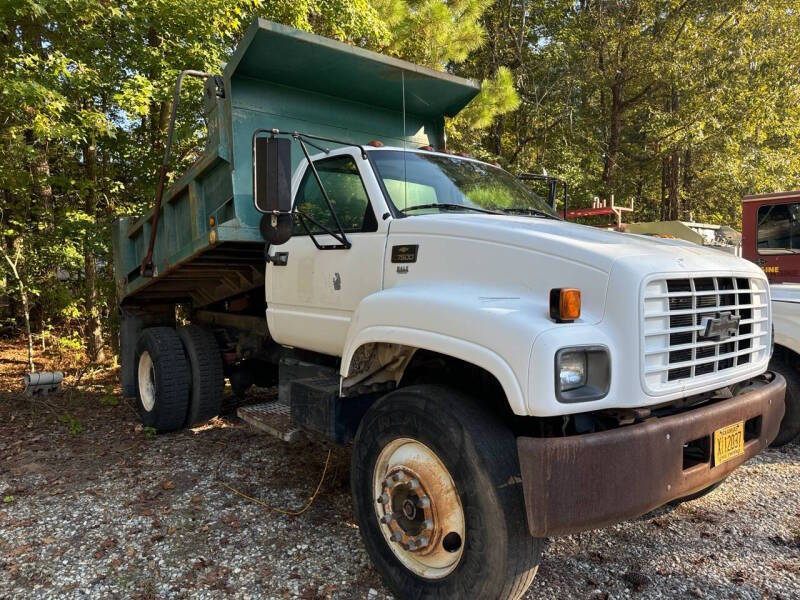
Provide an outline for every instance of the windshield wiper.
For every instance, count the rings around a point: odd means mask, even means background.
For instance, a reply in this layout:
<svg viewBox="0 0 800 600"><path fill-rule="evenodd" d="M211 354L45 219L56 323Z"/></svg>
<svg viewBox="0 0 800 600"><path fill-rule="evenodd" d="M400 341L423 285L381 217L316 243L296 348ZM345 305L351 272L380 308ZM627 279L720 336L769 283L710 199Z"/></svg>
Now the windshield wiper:
<svg viewBox="0 0 800 600"><path fill-rule="evenodd" d="M472 206L452 203L431 203L427 204L416 205L402 209L404 213L409 211L416 210L436 208L446 210L466 210L489 214L501 214L497 212Z"/></svg>
<svg viewBox="0 0 800 600"><path fill-rule="evenodd" d="M501 209L503 213L508 214L534 216L560 220L560 218L540 209L530 208L505 208Z"/></svg>

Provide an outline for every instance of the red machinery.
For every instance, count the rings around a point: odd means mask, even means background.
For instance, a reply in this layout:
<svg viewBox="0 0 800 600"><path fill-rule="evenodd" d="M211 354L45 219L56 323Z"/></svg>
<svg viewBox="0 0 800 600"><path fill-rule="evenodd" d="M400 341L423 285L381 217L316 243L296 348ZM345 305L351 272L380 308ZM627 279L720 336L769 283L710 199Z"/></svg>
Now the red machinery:
<svg viewBox="0 0 800 600"><path fill-rule="evenodd" d="M742 256L761 266L771 283L800 283L800 191L744 196L742 203Z"/></svg>
<svg viewBox="0 0 800 600"><path fill-rule="evenodd" d="M606 216L616 216L616 227L619 229L622 225L622 212L633 212L633 202L632 200L629 207L623 206L618 206L614 204L614 197L612 193L610 206L605 201L595 196L592 208L584 208L569 210L566 211L566 219L571 220L583 217Z"/></svg>

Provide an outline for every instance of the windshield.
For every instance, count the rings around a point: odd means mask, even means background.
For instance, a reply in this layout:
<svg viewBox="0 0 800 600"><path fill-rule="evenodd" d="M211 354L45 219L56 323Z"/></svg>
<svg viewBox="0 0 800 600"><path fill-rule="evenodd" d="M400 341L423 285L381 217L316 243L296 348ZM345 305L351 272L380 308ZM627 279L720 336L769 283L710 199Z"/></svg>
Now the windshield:
<svg viewBox="0 0 800 600"><path fill-rule="evenodd" d="M370 152L371 158L395 208L405 214L420 214L445 211L500 212L559 218L547 202L506 171L487 164L454 156L387 150Z"/></svg>

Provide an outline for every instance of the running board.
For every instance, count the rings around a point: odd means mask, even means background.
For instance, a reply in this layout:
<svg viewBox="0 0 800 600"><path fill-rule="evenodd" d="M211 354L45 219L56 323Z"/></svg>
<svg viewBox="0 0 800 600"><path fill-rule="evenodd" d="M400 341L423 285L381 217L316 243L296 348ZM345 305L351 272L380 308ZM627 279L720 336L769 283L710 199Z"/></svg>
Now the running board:
<svg viewBox="0 0 800 600"><path fill-rule="evenodd" d="M297 441L302 435L302 431L292 423L289 404L278 401L241 407L237 411L237 415L243 420L255 428L287 442Z"/></svg>

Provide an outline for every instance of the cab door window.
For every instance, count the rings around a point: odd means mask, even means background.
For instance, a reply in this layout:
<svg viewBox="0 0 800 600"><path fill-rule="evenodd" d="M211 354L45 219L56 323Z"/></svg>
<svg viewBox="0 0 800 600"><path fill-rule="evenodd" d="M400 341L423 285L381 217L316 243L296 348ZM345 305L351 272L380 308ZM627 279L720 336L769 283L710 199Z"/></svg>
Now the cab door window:
<svg viewBox="0 0 800 600"><path fill-rule="evenodd" d="M772 254L780 254L800 252L800 203L792 203L790 204L764 205L758 208L757 217L757 244L758 252L763 255Z"/></svg>
<svg viewBox="0 0 800 600"><path fill-rule="evenodd" d="M347 233L377 231L377 222L365 188L354 159L349 154L315 161L314 164L343 229ZM295 206L300 211L331 231L337 232L338 228L327 204L317 181L310 167L305 172L297 193ZM294 229L296 235L308 234L299 217L296 215ZM313 234L324 234L325 230L307 219L306 224Z"/></svg>

